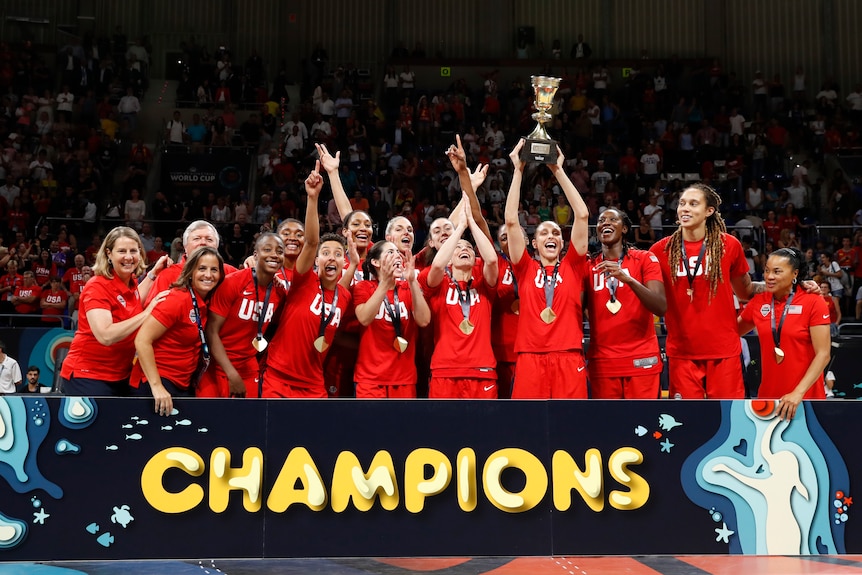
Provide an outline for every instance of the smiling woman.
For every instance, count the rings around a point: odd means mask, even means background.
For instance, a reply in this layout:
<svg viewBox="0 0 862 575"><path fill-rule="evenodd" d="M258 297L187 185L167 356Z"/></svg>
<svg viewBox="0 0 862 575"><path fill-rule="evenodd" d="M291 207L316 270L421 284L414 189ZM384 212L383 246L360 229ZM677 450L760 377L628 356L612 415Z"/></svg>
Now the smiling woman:
<svg viewBox="0 0 862 575"><path fill-rule="evenodd" d="M211 247L200 247L186 261L181 274L163 303L143 323L134 341L138 360L133 369L130 382L132 395L153 397L155 401L155 412L167 416L171 414L174 396L194 397L193 377L201 360L207 365L209 358L209 350L205 340L204 331L207 320L207 304L213 291L224 279L224 262L216 249ZM178 354L179 348L185 352Z"/></svg>
<svg viewBox="0 0 862 575"><path fill-rule="evenodd" d="M134 341L137 330L151 314L154 308L166 298L168 291L157 292L144 310L141 303L150 291L154 282L146 278L139 288L136 276L144 273L143 246L137 232L130 228L120 226L108 233L99 249L93 269L95 276L84 286L79 305L79 326L62 369L63 389L67 395L94 396L127 395L135 348Z"/></svg>

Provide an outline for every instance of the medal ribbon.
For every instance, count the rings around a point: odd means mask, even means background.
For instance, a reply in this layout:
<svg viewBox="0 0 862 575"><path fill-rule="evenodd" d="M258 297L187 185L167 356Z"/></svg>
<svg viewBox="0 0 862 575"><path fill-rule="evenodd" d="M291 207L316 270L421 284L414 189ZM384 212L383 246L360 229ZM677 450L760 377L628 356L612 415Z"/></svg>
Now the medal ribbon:
<svg viewBox="0 0 862 575"><path fill-rule="evenodd" d="M189 290L195 314L195 321L197 326L202 347L203 359L206 365L208 364L210 359L210 354L203 327L202 328L201 314L197 299L193 288L190 285Z"/></svg>
<svg viewBox="0 0 862 575"><path fill-rule="evenodd" d="M552 308L553 301L556 282L556 278L560 265L560 261L558 260L555 265L552 275L549 278L544 266L540 266L543 274L543 285L545 296L546 308Z"/></svg>
<svg viewBox="0 0 862 575"><path fill-rule="evenodd" d="M605 274L606 278L606 283L610 296L610 302L616 302L616 295L619 285L619 281L614 277L610 276L610 274L606 272ZM621 266L622 261L624 257L623 255L617 263ZM602 257L603 261L605 260L604 255Z"/></svg>
<svg viewBox="0 0 862 575"><path fill-rule="evenodd" d="M318 337L324 337L325 331L328 326L331 322L335 314L338 300L338 285L336 285L330 311L328 315L324 315L325 305L325 292L322 281L320 282L321 298L321 303L320 324Z"/></svg>
<svg viewBox="0 0 862 575"><path fill-rule="evenodd" d="M267 287L263 304L258 313L259 314L257 330L257 340L260 341L263 339L263 327L265 315L265 311L268 307L271 294L274 283L274 278ZM258 296L258 281L255 268L252 268L252 273L255 295L255 309L259 309L257 307L260 302Z"/></svg>
<svg viewBox="0 0 862 575"><path fill-rule="evenodd" d="M384 296L383 302L387 313L391 319L397 338L402 338L402 329L400 311L400 304L398 294L398 288L397 283L393 289L393 298L394 304L390 303L387 296Z"/></svg>
<svg viewBox="0 0 862 575"><path fill-rule="evenodd" d="M788 297L779 322L776 328L775 313L775 301L774 294L770 306L770 315L772 335L775 347L780 348L780 341L781 331L793 299L794 293L792 290Z"/></svg>
<svg viewBox="0 0 862 575"><path fill-rule="evenodd" d="M683 239L681 246L683 263L688 281L689 289L693 290L693 282L701 267L705 253L706 247L706 242L704 237L698 258L692 271L689 265L688 257L685 246L685 242Z"/></svg>
<svg viewBox="0 0 862 575"><path fill-rule="evenodd" d="M457 291L462 314L464 320L469 320L470 310L471 307L470 292L473 279L472 277L467 281L466 290L462 290L458 282L454 278L450 269L446 268L446 274Z"/></svg>
<svg viewBox="0 0 862 575"><path fill-rule="evenodd" d="M519 299L519 288L517 280L511 265L510 266L510 272L512 275L514 292L515 300ZM501 252L500 255L503 259L511 264L510 260L505 254Z"/></svg>

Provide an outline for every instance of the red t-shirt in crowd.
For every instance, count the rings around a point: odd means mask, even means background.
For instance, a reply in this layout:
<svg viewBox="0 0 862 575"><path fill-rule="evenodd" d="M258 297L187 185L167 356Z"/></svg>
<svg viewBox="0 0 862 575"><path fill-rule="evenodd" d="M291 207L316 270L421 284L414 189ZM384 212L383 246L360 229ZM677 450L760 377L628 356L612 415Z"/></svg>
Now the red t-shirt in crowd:
<svg viewBox="0 0 862 575"><path fill-rule="evenodd" d="M431 361L432 377L482 379L496 379L496 361L491 344L491 310L496 294L496 288L487 284L480 272L477 276L474 266L471 282L458 282L462 291L469 290L470 305L469 318L475 329L468 335L462 332L459 326L464 318L455 283L446 273L439 285L433 288L428 286L427 278L431 268L423 269L418 278L432 313L434 333L434 349Z"/></svg>
<svg viewBox="0 0 862 575"><path fill-rule="evenodd" d="M526 247L519 262L512 267L519 285L520 309L516 349L516 353L545 353L557 351L575 351L583 349L583 314L581 301L583 290L584 266L587 254L579 255L574 248L570 247L561 262L556 276L552 308L557 317L551 324L545 324L540 315L547 305L544 288L544 277L540 263L529 256ZM544 271L549 276L553 274L554 266L548 266Z"/></svg>
<svg viewBox="0 0 862 575"><path fill-rule="evenodd" d="M45 301L52 304L63 303L65 308L65 305L68 301L68 292L64 289L55 290L44 289L41 296L41 300ZM43 314L42 322L49 324L59 326L58 320L53 318L61 316L65 313L65 309L54 308L42 308L42 316Z"/></svg>
<svg viewBox="0 0 862 575"><path fill-rule="evenodd" d="M31 286L25 286L22 284L13 290L13 296L21 298L25 297L36 296L36 299L30 303L26 303L20 302L14 306L17 313L22 314L38 314L40 311L40 301L42 289L37 283Z"/></svg>
<svg viewBox="0 0 862 575"><path fill-rule="evenodd" d="M619 281L615 296L621 307L615 315L606 307L611 298L605 274L594 271L593 267L604 261L601 253L587 263L586 276L589 280L587 296L590 324L590 342L587 355L590 361L588 365L590 375L594 377L622 377L652 374L662 370L662 362L654 324L654 315L646 308L632 289ZM662 274L657 255L647 251L629 249L620 263L621 270L644 285L651 281L662 281Z"/></svg>
<svg viewBox="0 0 862 575"><path fill-rule="evenodd" d="M408 346L403 353L396 350L393 346L396 336L395 327L384 302L381 303L373 321L367 326L361 326L358 358L355 368L354 380L358 383L377 385L408 385L416 383L415 351L417 340L418 327L413 317L413 300L407 281L397 281L396 286L399 302L397 311L394 305L394 290L388 290L386 297L392 310L398 315L401 328L401 336L407 340ZM378 280L366 280L356 284L353 289L354 305L358 306L367 302L379 285Z"/></svg>
<svg viewBox="0 0 862 575"><path fill-rule="evenodd" d="M798 288L794 295L780 333L780 347L785 353L783 363L777 364L773 350L775 346L771 326L771 311L772 293L762 293L755 295L741 313L742 319L754 323L757 332L761 350L762 377L757 397L769 399L776 399L793 390L807 370L816 355L810 336L810 326L829 325L830 321L829 313L825 300L818 294L809 294ZM823 373L805 394L804 399L826 399L823 384ZM775 324L779 324L787 302L787 298L775 302Z"/></svg>
<svg viewBox="0 0 862 575"><path fill-rule="evenodd" d="M188 288L173 288L165 299L152 310L152 317L167 328L163 335L153 342L153 347L157 369L160 377L168 380L180 388L187 389L191 382L191 378L197 368L202 349L199 330L192 298ZM138 388L140 381L147 381L139 362L136 362L132 371L130 385ZM201 319L201 327L205 330L207 317L207 305L203 297L196 293Z"/></svg>
<svg viewBox="0 0 862 575"><path fill-rule="evenodd" d="M129 319L142 312L142 304L138 293L136 280L132 278L131 285L126 285L116 276L109 278L102 276L94 276L85 286L80 299L78 329L71 344L69 353L62 365L61 377L68 379L73 375L79 377L111 382L124 380L129 378L135 353L134 341L136 333L132 333L122 340L109 346L99 343L92 331L86 313L92 309L103 309L111 312L113 322L117 323Z"/></svg>
<svg viewBox="0 0 862 575"><path fill-rule="evenodd" d="M722 278L717 287L716 294L711 297L708 271L712 263L709 252L705 252L702 264L698 269L693 281L693 302L687 293L689 286L685 268L680 260L675 271L676 281L672 280L666 249L672 236L664 237L650 248L660 263L665 286L668 308L665 317L667 329L666 352L668 357L684 359L718 359L739 356L741 352L740 338L737 333L737 317L731 280L748 273L748 265L739 240L728 234L722 234L724 243L724 256L721 262ZM693 273L703 242L684 242L690 268Z"/></svg>

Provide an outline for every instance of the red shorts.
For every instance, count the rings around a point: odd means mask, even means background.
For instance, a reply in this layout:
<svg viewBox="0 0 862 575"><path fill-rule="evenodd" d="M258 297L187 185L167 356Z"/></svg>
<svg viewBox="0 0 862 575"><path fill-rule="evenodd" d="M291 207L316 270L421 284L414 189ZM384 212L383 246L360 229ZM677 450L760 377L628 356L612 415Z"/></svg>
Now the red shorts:
<svg viewBox="0 0 862 575"><path fill-rule="evenodd" d="M507 399L511 398L512 382L513 384L515 369L515 362L504 362L498 361L496 368L498 376L497 382L498 386L498 390L497 394L499 399Z"/></svg>
<svg viewBox="0 0 862 575"><path fill-rule="evenodd" d="M226 398L230 396L229 389L229 382L226 374L218 365L211 365L203 375L196 389L195 394L196 397L211 397ZM255 368L251 370L240 370L239 374L245 384L247 398L255 398L259 397L258 370Z"/></svg>
<svg viewBox="0 0 862 575"><path fill-rule="evenodd" d="M669 399L743 399L745 395L741 359L737 356L727 358L696 360L669 358Z"/></svg>
<svg viewBox="0 0 862 575"><path fill-rule="evenodd" d="M661 371L652 374L635 376L601 377L590 377L589 381L590 387L590 397L594 399L658 399L660 395L660 381Z"/></svg>
<svg viewBox="0 0 862 575"><path fill-rule="evenodd" d="M322 384L310 386L307 382L294 380L272 369L268 369L265 374L264 379L263 392L261 397L266 398L329 398L328 394Z"/></svg>
<svg viewBox="0 0 862 575"><path fill-rule="evenodd" d="M354 392L354 370L358 355L358 344L356 347L337 342L330 348L324 361L324 378L325 388L330 397L354 397Z"/></svg>
<svg viewBox="0 0 862 575"><path fill-rule="evenodd" d="M480 379L436 377L432 375L429 385L429 399L497 399L497 383L496 379Z"/></svg>
<svg viewBox="0 0 862 575"><path fill-rule="evenodd" d="M414 399L417 397L416 384L392 385L383 385L364 383L355 383L356 398L373 399L382 399L386 398L401 399Z"/></svg>
<svg viewBox="0 0 862 575"><path fill-rule="evenodd" d="M586 366L582 351L538 353L520 353L516 363L515 378L512 389L512 399L584 399L588 398L587 387Z"/></svg>

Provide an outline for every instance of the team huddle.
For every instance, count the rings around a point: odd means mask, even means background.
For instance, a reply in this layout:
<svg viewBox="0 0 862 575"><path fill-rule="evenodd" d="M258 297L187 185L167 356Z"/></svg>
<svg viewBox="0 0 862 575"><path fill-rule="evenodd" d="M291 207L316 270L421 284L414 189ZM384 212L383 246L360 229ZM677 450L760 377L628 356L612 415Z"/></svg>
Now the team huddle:
<svg viewBox="0 0 862 575"><path fill-rule="evenodd" d="M304 183L307 200L305 223L285 219L274 233L261 233L243 269L225 264L218 251L219 236L210 222L194 221L183 234L184 257L177 264L162 256L148 272L136 231L117 227L106 236L81 297L79 327L62 368L64 393L76 395L137 395L154 397L156 413L171 414L173 397L414 398L427 381L428 398L514 399L659 398L663 364L653 317L665 316L671 398L744 398L740 336L756 327L763 351L760 396L779 399L779 414L791 418L801 399L823 397L822 373L829 359L829 317L824 300L800 276L801 254L784 248L769 255L764 283L752 283L740 241L727 233L718 210L722 198L710 187L696 183L683 191L677 211L679 229L644 252L625 242L631 223L623 210L607 207L598 216L595 231L602 250L589 254L589 209L564 169L563 153L549 168L575 215L567 245L559 224L543 221L529 239L517 219L526 164L520 157L523 140L510 153L513 170L503 223L493 238L475 193L488 168L468 169L460 139L446 151L464 195L449 217L432 221L426 246L414 256L412 223L399 215L388 222L383 240L373 243L372 220L366 212L353 210L338 176L340 159L318 145L319 159ZM342 235L320 233L318 204L326 175L343 221ZM585 356L583 324L589 319L589 345ZM733 296L748 305L738 314Z"/></svg>

